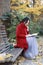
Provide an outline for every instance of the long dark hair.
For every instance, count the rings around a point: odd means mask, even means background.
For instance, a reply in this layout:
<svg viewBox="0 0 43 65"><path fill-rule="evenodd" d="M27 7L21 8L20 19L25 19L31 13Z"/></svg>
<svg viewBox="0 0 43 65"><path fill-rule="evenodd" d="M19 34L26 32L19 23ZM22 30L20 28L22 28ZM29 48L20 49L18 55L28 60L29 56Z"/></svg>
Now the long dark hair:
<svg viewBox="0 0 43 65"><path fill-rule="evenodd" d="M29 19L29 21L31 20L27 17L23 18L25 19L21 19L23 20L19 23L23 23L21 22L26 23L27 23Z"/></svg>

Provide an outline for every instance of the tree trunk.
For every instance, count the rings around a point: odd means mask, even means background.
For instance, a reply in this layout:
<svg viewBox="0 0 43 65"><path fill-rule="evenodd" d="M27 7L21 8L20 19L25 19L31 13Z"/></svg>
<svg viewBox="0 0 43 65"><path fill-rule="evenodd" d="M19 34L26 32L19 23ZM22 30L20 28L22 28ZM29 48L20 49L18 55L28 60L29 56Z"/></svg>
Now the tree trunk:
<svg viewBox="0 0 43 65"><path fill-rule="evenodd" d="M34 16L31 12L31 18L33 21L34 17ZM35 4L35 0L33 0L33 8Z"/></svg>

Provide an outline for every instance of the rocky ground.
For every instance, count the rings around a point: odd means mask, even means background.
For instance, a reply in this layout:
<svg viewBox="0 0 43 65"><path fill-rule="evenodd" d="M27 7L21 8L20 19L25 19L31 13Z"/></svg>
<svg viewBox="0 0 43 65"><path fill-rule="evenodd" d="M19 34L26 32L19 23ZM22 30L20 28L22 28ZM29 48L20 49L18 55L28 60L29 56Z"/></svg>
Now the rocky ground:
<svg viewBox="0 0 43 65"><path fill-rule="evenodd" d="M36 58L35 60L31 60L27 59L22 56L19 56L15 63L12 65L43 65L43 37L40 37L36 40L38 41L39 49L39 54Z"/></svg>

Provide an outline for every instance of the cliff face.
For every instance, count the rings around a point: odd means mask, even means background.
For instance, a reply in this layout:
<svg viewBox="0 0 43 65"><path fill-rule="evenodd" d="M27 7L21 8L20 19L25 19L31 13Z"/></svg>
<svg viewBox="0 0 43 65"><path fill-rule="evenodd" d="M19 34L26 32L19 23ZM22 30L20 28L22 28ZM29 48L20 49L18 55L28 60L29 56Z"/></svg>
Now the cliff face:
<svg viewBox="0 0 43 65"><path fill-rule="evenodd" d="M10 11L10 0L0 0L0 17L3 13L8 12Z"/></svg>

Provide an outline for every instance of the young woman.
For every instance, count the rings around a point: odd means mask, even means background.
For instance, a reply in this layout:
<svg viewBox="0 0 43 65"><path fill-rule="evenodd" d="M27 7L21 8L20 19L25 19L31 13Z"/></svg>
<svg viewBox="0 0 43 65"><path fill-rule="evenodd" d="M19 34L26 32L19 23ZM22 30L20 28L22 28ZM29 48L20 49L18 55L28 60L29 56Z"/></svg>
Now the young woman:
<svg viewBox="0 0 43 65"><path fill-rule="evenodd" d="M34 59L36 55L37 57L38 54L38 47L36 38L33 36L27 36L30 35L29 29L28 25L29 26L30 21L28 17L25 17L20 23L17 27L16 30L16 37L17 43L16 47L23 48L24 50L24 56L27 58Z"/></svg>

